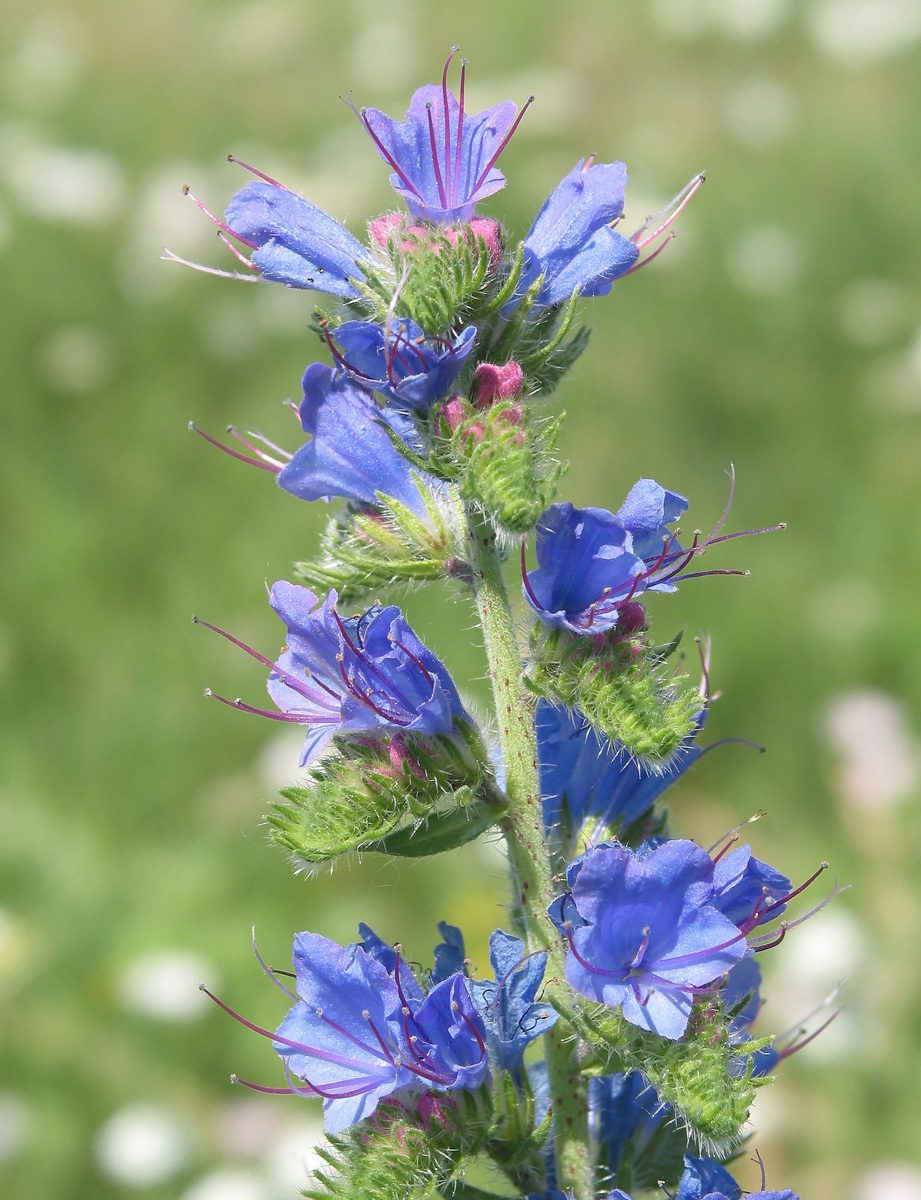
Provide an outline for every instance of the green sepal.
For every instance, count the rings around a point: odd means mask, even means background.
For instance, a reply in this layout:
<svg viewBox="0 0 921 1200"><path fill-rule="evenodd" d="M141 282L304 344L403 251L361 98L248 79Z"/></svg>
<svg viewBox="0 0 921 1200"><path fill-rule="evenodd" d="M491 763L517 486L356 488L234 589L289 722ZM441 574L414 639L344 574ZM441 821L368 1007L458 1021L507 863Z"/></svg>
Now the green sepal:
<svg viewBox="0 0 921 1200"><path fill-rule="evenodd" d="M526 1071L522 1069L515 1072L501 1072L493 1087L495 1119L486 1147L486 1152L497 1166L507 1175L521 1192L543 1190L543 1164L541 1154L552 1130L553 1114L551 1105L540 1124L535 1126L536 1108L532 1089Z"/></svg>
<svg viewBox="0 0 921 1200"><path fill-rule="evenodd" d="M383 324L394 314L413 320L426 334L434 336L477 320L483 310L488 308L494 292L495 275L486 242L467 225L457 225L457 245L434 227L424 226L424 233L413 229L411 222L406 221L389 235L384 258L361 264L365 279L357 287L374 320Z"/></svg>
<svg viewBox="0 0 921 1200"><path fill-rule="evenodd" d="M310 770L304 783L283 789L266 817L273 840L290 853L297 869L310 872L349 853L369 851L416 856L437 853L469 840L502 816L504 796L489 777L488 757L476 731L465 721L457 719L455 737L400 737L399 750L395 738L369 737L354 742L338 738ZM433 824L428 840L424 834L430 820Z"/></svg>
<svg viewBox="0 0 921 1200"><path fill-rule="evenodd" d="M341 1135L327 1138L316 1150L325 1165L313 1173L320 1187L307 1189L303 1194L311 1200L432 1200L441 1195L453 1195L467 1163L482 1150L492 1119L490 1090L484 1087L473 1091L458 1091L448 1099L435 1097L430 1113L423 1115L417 1107L391 1102L379 1106L372 1120L360 1122Z"/></svg>
<svg viewBox="0 0 921 1200"><path fill-rule="evenodd" d="M704 704L696 688L689 684L688 677L674 674L659 651L651 648L644 633L626 637L613 630L599 636L579 636L560 629L548 630L538 621L532 631L527 681L531 691L571 708L579 708L593 727L610 740L619 740L628 751L653 769L664 764L694 730L694 718Z"/></svg>
<svg viewBox="0 0 921 1200"><path fill-rule="evenodd" d="M401 828L366 847L367 850L395 856L413 858L434 855L456 848L474 840L500 821L504 814L504 807L496 802L483 799L475 799L470 788L460 788L448 796L450 807L428 813L418 823Z"/></svg>
<svg viewBox="0 0 921 1200"><path fill-rule="evenodd" d="M656 1090L661 1100L672 1104L679 1119L697 1145L710 1157L725 1158L744 1136L743 1130L756 1091L767 1079L753 1077L752 1053L772 1039L748 1041L740 1045L731 1043L726 1015L718 998L706 997L694 1005L686 1034L676 1042L632 1026L617 1009L581 1001L570 1018L597 1057L591 1073L605 1075L619 1071L640 1070Z"/></svg>
<svg viewBox="0 0 921 1200"><path fill-rule="evenodd" d="M427 521L423 521L398 500L379 493L379 506L373 509L352 505L330 518L321 539L320 553L316 561L302 561L294 564L294 576L315 590L326 591L335 587L343 604L357 603L379 588L440 578L450 573L462 544L448 504L442 508L434 496L420 481L420 491L425 501Z"/></svg>

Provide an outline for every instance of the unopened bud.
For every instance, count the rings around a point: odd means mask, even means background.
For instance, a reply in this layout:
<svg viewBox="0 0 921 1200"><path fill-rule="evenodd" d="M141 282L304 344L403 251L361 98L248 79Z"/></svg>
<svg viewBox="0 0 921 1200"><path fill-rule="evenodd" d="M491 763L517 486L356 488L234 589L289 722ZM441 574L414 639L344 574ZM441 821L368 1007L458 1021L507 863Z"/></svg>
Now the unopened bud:
<svg viewBox="0 0 921 1200"><path fill-rule="evenodd" d="M521 388L524 375L519 364L513 360L501 366L489 363L481 363L475 372L476 406L480 408L490 405L496 400L507 400L517 395Z"/></svg>

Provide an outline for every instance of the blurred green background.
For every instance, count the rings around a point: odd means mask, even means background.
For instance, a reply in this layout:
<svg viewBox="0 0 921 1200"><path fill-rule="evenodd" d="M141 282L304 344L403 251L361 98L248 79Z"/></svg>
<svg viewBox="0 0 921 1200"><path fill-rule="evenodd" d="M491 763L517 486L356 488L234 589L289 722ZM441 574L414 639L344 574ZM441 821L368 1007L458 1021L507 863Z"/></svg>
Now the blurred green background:
<svg viewBox="0 0 921 1200"><path fill-rule="evenodd" d="M415 86L436 79L452 40L470 57L468 106L538 96L502 163L509 185L484 207L520 237L545 196L582 153L628 162L628 233L702 167L709 177L659 262L586 307L594 341L554 403L568 410L561 450L574 463L562 495L615 509L636 478L648 474L692 498L688 527L712 525L724 505L730 461L739 474L732 529L788 521L788 532L724 546L705 565L750 567L751 579L701 579L650 605L657 632L712 632L714 685L724 693L707 732L753 738L770 749L763 758L737 745L707 757L673 795L677 828L706 844L760 807L770 815L750 832L758 853L801 879L825 857L851 889L770 957L764 1029L785 1029L843 980L847 1010L759 1102L756 1139L774 1187L792 1187L807 1200L919 1200L921 1083L919 805L921 339L921 4L916 0L614 0L464 4L462 17L436 3L290 0L7 0L0 12L0 378L3 390L0 653L0 1193L11 1200L139 1195L149 1200L274 1200L295 1195L320 1126L311 1103L232 1091L229 1072L273 1084L280 1073L271 1048L207 1004L195 987L202 978L252 1019L274 1027L285 1007L249 951L252 924L267 960L285 966L294 931L307 927L347 941L361 918L426 962L441 916L464 926L470 955L485 967L487 934L503 920L502 856L489 843L413 867L368 859L315 881L294 878L259 821L273 790L295 777L297 737L201 700L204 686L259 702L262 670L188 619L194 610L271 653L281 636L262 589L313 550L324 515L185 432L190 417L212 431L247 422L294 449L298 431L282 404L320 349L305 333L310 295L202 276L159 260L161 247L226 268L234 265L180 185L218 210L247 177L224 160L228 150L282 179L356 230L392 203L384 167L339 96L401 112ZM485 711L484 665L468 602L431 586L406 602L412 620Z"/></svg>

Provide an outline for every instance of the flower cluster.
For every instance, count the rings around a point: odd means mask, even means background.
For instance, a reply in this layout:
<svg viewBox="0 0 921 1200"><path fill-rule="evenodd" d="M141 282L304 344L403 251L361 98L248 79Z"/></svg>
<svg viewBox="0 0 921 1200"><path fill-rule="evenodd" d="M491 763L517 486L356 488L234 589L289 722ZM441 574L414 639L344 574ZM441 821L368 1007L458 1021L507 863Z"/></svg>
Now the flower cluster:
<svg viewBox="0 0 921 1200"><path fill-rule="evenodd" d="M477 207L506 184L497 164L529 106L506 101L472 114L465 108L466 60L456 96L447 85L453 50L438 83L417 89L402 121L373 108L355 110L403 208L374 218L363 242L330 216L258 169L217 218L221 238L252 276L326 296L312 323L327 359L307 364L296 414L305 443L287 450L257 433L230 430L240 449L204 438L272 475L289 496L331 504L320 558L295 567L300 583L276 581L268 598L285 628L285 645L273 659L209 622L201 622L263 665L274 710L207 692L232 709L303 727L302 782L287 789L268 822L300 870L358 851L417 857L453 849L492 828L504 837L509 856L512 933L497 928L488 942L491 974L470 964L460 930L442 921L431 970L409 965L402 950L360 925L360 940L343 947L316 932L296 935L292 989L258 959L293 1004L274 1033L226 1011L272 1042L287 1082L245 1087L322 1099L327 1133L340 1135L326 1153L325 1194L403 1200L418 1195L451 1195L473 1157L488 1158L522 1196L622 1200L662 1179L684 1200L740 1200L741 1192L722 1164L740 1140L755 1089L776 1065L819 1033L776 1040L754 1034L762 977L755 957L811 913L789 920L787 907L817 875L797 887L731 833L710 850L672 833L663 796L706 752L699 741L709 714L708 650L699 691L669 660L678 643L653 641L647 603L692 578L741 570L693 570L703 550L741 535L721 533L730 505L709 535L678 540L688 499L646 477L634 484L617 513L555 499L565 467L554 459L556 419L539 406L586 346L588 330L575 324L579 298L599 296L665 248L672 223L703 182L700 175L629 238L620 232L628 173L623 163L580 159L550 195L520 242ZM496 708L494 721L476 723L446 666L413 630L399 607L375 599L378 587L436 579L469 591L480 617ZM518 536L529 644L523 657L501 564ZM797 1200L793 1193L760 1191L754 1200ZM530 534L537 566L527 568Z"/></svg>

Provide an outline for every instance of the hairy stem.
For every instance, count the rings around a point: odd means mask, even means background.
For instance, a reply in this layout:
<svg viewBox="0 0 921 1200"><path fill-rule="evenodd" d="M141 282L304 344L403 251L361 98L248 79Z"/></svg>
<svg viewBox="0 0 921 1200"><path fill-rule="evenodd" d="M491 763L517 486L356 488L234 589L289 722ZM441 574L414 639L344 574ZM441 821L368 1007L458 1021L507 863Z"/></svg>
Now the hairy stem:
<svg viewBox="0 0 921 1200"><path fill-rule="evenodd" d="M535 700L524 686L522 663L494 530L482 514L472 507L467 509L467 532L472 579L489 666L505 768L508 809L502 827L507 842L514 895L512 907L529 952L542 949L548 952L546 979L548 999L560 996L565 1010L565 947L546 910L556 895L542 819L535 724ZM574 1040L572 1027L562 1016L545 1038L545 1053L551 1090L559 1187L571 1192L577 1200L592 1200L594 1189L593 1167L588 1144L587 1082L573 1059Z"/></svg>

